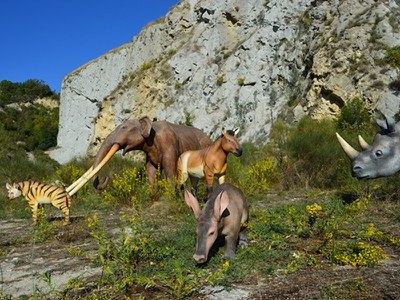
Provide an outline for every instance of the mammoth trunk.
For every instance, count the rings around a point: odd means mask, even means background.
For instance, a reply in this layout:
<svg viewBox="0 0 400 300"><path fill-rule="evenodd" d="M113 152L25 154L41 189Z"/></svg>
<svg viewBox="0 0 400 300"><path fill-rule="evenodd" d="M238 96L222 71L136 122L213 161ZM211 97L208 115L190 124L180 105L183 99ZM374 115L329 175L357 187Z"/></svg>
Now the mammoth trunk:
<svg viewBox="0 0 400 300"><path fill-rule="evenodd" d="M98 153L93 164L93 170L96 170L96 172L93 172L93 175L96 174L93 183L94 187L99 190L103 190L107 185L109 180L108 176L105 180L100 186L99 182L99 178L97 174L96 173L103 167L120 148L119 144L116 143L111 145L107 145L103 144Z"/></svg>

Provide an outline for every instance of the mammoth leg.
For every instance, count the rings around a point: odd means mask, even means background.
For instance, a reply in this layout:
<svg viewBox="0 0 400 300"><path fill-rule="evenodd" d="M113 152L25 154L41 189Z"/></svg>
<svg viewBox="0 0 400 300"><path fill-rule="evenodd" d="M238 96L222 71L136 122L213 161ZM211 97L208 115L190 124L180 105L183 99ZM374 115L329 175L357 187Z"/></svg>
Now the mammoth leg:
<svg viewBox="0 0 400 300"><path fill-rule="evenodd" d="M146 169L149 179L151 187L152 186L153 186L156 179L157 169L152 165L150 161L147 161L146 165Z"/></svg>
<svg viewBox="0 0 400 300"><path fill-rule="evenodd" d="M164 164L165 167L164 168L165 174L168 180L172 183L174 182L175 177L177 173L176 168L172 166L169 166Z"/></svg>

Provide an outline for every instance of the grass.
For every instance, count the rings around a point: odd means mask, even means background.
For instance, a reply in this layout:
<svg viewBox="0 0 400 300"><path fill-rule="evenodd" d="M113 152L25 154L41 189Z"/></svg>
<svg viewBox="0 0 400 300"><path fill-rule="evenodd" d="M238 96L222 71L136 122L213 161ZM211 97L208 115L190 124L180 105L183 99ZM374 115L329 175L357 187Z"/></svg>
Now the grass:
<svg viewBox="0 0 400 300"><path fill-rule="evenodd" d="M72 225L63 227L60 211L45 204L37 227L31 228L32 214L25 200L6 201L5 188L0 191L0 217L6 220L25 218L26 229L16 232L3 232L6 240L0 242L0 260L12 254L15 248L29 248L33 243L38 247L63 249L62 258L78 256L87 267L95 266L101 269L101 275L88 278L82 276L70 279L62 289L54 289L51 273L43 274L42 280L50 285L53 298L74 299L104 299L128 297L142 299L182 299L201 297L200 288L211 285L222 285L228 288L236 284L253 284L281 276L289 279L292 274L313 273L343 266L360 269L378 267L383 261L400 255L400 237L397 230L400 220L400 203L398 199L397 177L368 181L357 181L349 176L348 162L340 159L337 142L331 138L337 128L327 121L302 120L294 130L280 125L271 132L272 145L260 148L253 144L242 144L245 154L242 158L228 157L227 179L243 190L250 206L248 227L249 247L238 248L236 260L225 260L222 247L214 247L208 262L200 266L196 265L192 257L195 249L195 221L191 211L185 204L179 192L160 173L155 186L150 187L142 164L115 156L100 175L112 174L112 180L106 190L99 194L89 183L73 197L71 211ZM13 151L13 156L19 158L18 169L8 167L15 166L15 160L3 160L0 165L7 179L21 180L30 179L49 181L57 179L69 185L89 168L90 160L75 161L62 167L38 155L35 162L26 161L22 152ZM320 286L319 296L340 295L347 288L347 296L359 289L366 289L365 293L374 290L362 281L354 280L339 288L335 282ZM199 187L200 198L205 199L205 188L203 182ZM46 296L44 290L32 295L38 298ZM9 298L0 289L0 298ZM331 179L328 185L324 180L328 174ZM14 237L23 232L19 239ZM20 260L22 266L25 260Z"/></svg>
<svg viewBox="0 0 400 300"><path fill-rule="evenodd" d="M74 254L87 257L89 265L99 266L103 271L101 276L88 281L83 278L71 278L70 282L63 290L53 291L58 297L71 298L101 299L139 295L145 299L149 298L182 299L197 295L202 286L215 284L229 286L237 282L252 282L282 272L288 274L309 268L318 268L329 265L372 266L387 258L386 249L399 253L400 241L396 228L400 220L400 204L396 201L383 201L367 193L349 200L342 195L329 192L307 190L303 193L297 193L298 201L285 200L287 193L273 196L254 192L247 196L250 206L249 233L250 247L238 249L235 261L227 261L223 256L223 248L216 248L208 263L201 267L197 266L192 259L195 246L195 221L189 208L172 196L145 201L136 208L124 201L114 208L117 218L111 222L109 217L110 209L93 211L87 207L95 207L94 202L105 201L105 196L91 197L78 195L76 202L87 202L72 207L72 216L86 214L86 218L74 221L71 227L63 228L55 221L43 219L33 232L37 243L47 243L57 238L60 232L64 232L61 247L69 247L73 237L67 237L79 227L86 227L85 231L98 246L95 254L75 247ZM158 189L165 190L165 182L160 180ZM81 286L86 286L85 295L81 294ZM334 291L330 289L323 292L329 293ZM3 245L5 254L8 250ZM355 287L349 283L349 288Z"/></svg>

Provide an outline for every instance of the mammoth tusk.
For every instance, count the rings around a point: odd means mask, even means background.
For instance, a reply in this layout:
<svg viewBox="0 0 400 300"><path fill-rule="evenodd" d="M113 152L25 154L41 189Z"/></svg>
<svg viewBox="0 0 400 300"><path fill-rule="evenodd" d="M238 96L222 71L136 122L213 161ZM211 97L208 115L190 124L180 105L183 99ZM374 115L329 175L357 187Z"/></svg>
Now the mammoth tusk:
<svg viewBox="0 0 400 300"><path fill-rule="evenodd" d="M370 148L370 145L365 141L361 135L358 135L358 140L360 145L362 149L362 150L366 150Z"/></svg>
<svg viewBox="0 0 400 300"><path fill-rule="evenodd" d="M76 185L75 186L69 193L71 197L73 195L85 184L103 167L111 158L120 148L120 144L114 144L107 154L99 164L99 165L94 168L89 172L84 173L88 173L84 178L82 175L82 179L78 179L80 183L75 184L75 183L76 182L72 183Z"/></svg>
<svg viewBox="0 0 400 300"><path fill-rule="evenodd" d="M349 144L337 133L336 134L337 138L347 156L352 160L353 160L358 156L359 152L356 150Z"/></svg>
<svg viewBox="0 0 400 300"><path fill-rule="evenodd" d="M66 190L68 193L78 185L81 181L86 179L86 178L90 173L93 169L93 167L90 167L82 176L75 181L69 186L66 189Z"/></svg>

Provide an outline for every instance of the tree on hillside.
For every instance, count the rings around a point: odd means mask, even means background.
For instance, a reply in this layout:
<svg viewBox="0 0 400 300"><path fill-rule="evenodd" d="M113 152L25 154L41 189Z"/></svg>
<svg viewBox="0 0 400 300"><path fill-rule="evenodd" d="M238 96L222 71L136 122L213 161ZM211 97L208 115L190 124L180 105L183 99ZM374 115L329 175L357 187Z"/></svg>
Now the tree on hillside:
<svg viewBox="0 0 400 300"><path fill-rule="evenodd" d="M3 107L8 104L13 103L24 103L31 102L38 98L48 97L57 98L58 96L55 92L50 89L50 87L41 80L35 79L29 79L24 82L20 83L14 83L10 81L6 80L0 81L0 107Z"/></svg>

